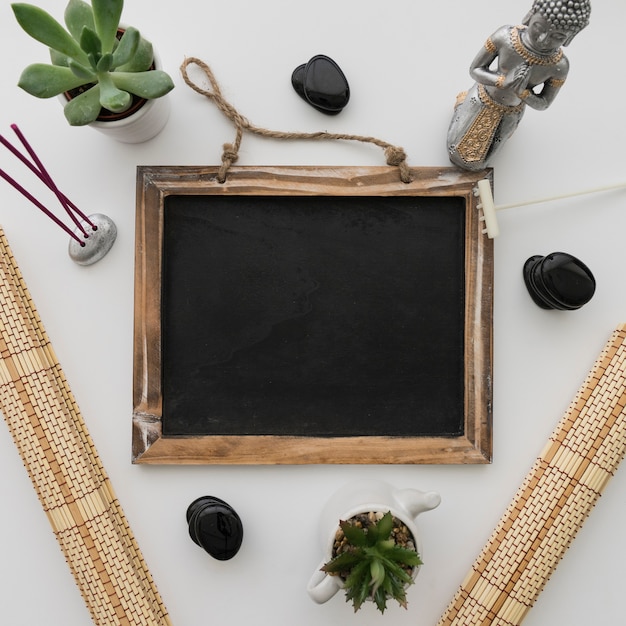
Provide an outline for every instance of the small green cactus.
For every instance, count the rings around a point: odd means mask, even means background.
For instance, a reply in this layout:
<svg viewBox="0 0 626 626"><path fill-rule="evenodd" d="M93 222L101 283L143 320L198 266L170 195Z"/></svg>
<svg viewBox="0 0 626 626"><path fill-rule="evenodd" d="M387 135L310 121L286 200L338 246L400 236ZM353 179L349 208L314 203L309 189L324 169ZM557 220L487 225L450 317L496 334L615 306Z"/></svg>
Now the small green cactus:
<svg viewBox="0 0 626 626"><path fill-rule="evenodd" d="M22 72L18 85L34 97L47 98L76 90L82 92L65 105L64 112L69 124L78 126L93 123L103 108L116 113L124 112L130 107L133 95L147 100L163 96L174 87L170 75L160 70L151 69L153 58L153 47L135 28L127 27L118 41L123 0L92 0L91 6L81 0L69 0L64 16L67 30L44 10L29 4L15 3L11 5L17 21L26 33L50 48L51 64L38 63L30 65Z"/></svg>
<svg viewBox="0 0 626 626"><path fill-rule="evenodd" d="M352 601L356 613L366 599L371 598L382 614L386 610L388 598L394 598L403 609L407 606L406 587L413 583L412 573L414 568L422 564L411 535L407 528L393 516L389 511L377 519L372 515L340 522L340 526L336 538L333 552L335 556L320 569L326 573L340 576L343 580L346 593L346 601Z"/></svg>

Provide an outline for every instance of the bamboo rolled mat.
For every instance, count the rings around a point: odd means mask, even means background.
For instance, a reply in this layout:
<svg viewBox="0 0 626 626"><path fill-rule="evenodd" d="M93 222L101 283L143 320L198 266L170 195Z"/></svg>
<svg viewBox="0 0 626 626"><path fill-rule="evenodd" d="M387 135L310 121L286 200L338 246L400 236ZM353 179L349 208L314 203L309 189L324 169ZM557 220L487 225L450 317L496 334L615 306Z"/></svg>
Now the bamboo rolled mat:
<svg viewBox="0 0 626 626"><path fill-rule="evenodd" d="M0 228L0 407L30 478L94 623L99 626L171 626L171 622L83 421L77 405L32 301L4 234Z"/></svg>
<svg viewBox="0 0 626 626"><path fill-rule="evenodd" d="M626 325L622 325L614 331L580 389L521 486L439 622L437 626L515 626L521 623L595 504L626 452Z"/></svg>

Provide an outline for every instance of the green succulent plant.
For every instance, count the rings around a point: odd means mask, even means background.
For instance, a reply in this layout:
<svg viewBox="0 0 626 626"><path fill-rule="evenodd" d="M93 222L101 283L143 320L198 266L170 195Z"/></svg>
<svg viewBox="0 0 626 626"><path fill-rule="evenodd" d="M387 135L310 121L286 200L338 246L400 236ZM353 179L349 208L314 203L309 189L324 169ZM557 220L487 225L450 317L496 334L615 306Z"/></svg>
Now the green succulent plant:
<svg viewBox="0 0 626 626"><path fill-rule="evenodd" d="M367 526L356 523L352 520L340 521L339 537L335 543L335 556L320 569L326 573L343 577L346 601L352 601L355 612L359 609L365 600L372 598L380 612L384 613L389 598L394 598L403 609L407 606L406 587L414 582L411 573L414 568L423 564L416 549L400 545L392 535L396 521L390 512L386 512L381 518Z"/></svg>
<svg viewBox="0 0 626 626"><path fill-rule="evenodd" d="M48 98L76 90L81 92L64 106L64 114L70 125L85 125L95 121L103 108L115 113L125 112L131 106L134 96L145 99L155 99L168 93L175 85L165 71L152 69L153 59L153 47L134 27L126 27L118 40L118 33L124 0L92 0L91 6L81 0L69 0L64 14L65 28L44 10L26 3L15 3L11 5L17 21L26 33L50 48L51 64L36 63L24 68L17 85L32 95L41 98Z"/></svg>

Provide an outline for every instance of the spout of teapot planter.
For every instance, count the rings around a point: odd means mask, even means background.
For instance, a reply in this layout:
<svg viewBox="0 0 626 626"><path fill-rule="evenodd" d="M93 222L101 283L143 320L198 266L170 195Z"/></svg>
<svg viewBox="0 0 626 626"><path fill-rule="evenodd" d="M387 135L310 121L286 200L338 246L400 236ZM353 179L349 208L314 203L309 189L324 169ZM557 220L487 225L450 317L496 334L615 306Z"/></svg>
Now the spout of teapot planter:
<svg viewBox="0 0 626 626"><path fill-rule="evenodd" d="M435 508L440 505L441 499L440 494L436 492L424 492L414 489L408 488L406 489L399 489L394 491L393 496L397 502L399 507L404 510L413 518L417 517L421 513Z"/></svg>

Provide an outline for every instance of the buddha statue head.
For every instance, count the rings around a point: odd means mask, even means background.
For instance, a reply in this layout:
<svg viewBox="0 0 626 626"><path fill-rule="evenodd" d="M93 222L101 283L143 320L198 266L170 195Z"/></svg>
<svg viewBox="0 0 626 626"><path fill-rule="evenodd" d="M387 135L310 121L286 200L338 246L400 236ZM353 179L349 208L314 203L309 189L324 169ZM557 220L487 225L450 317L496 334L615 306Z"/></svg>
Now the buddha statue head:
<svg viewBox="0 0 626 626"><path fill-rule="evenodd" d="M523 24L530 27L533 23L542 22L550 31L556 41L560 40L560 45L567 46L579 32L588 25L591 8L589 0L534 0L531 9L524 19Z"/></svg>

